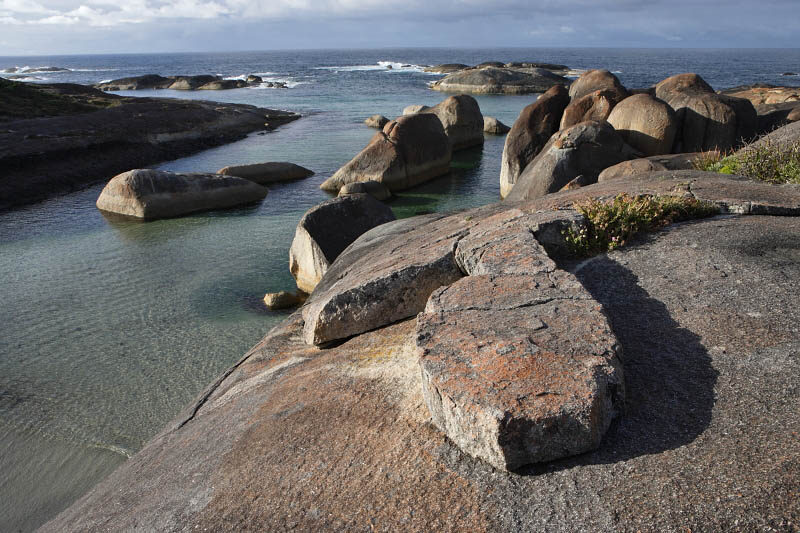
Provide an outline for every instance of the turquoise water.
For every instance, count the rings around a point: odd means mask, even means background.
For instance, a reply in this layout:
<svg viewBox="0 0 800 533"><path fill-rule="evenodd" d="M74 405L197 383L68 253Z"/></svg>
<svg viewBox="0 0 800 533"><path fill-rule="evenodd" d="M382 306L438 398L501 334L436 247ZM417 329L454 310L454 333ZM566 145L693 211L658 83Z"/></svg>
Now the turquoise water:
<svg viewBox="0 0 800 533"><path fill-rule="evenodd" d="M800 52L735 54L718 51L644 52L559 50L465 51L381 51L28 58L0 58L0 69L17 65L73 67L73 73L49 74L49 81L95 82L113 77L154 72L165 74L218 72L230 76L255 72L273 72L265 78L289 80L292 90L250 89L193 93L169 91L126 93L136 95L213 99L293 110L305 114L302 119L277 130L159 166L167 170L214 171L226 165L266 161L292 161L317 172L306 180L272 186L266 199L256 206L146 223L106 220L93 205L104 184L0 215L0 278L3 287L0 305L0 531L30 530L63 509L137 450L200 391L289 313L268 311L261 304L263 293L294 288L288 269L288 249L298 220L306 210L329 196L317 186L360 150L375 132L360 123L372 113L396 116L409 104L434 104L445 97L425 87L435 76L421 72L415 65L457 61L471 63L494 59L554 61L577 67L609 67L631 86L644 86L677 71L697 70L718 87L778 77L777 73L800 68ZM403 193L390 203L398 216L471 207L499 200L499 166L504 138L487 136L484 147L456 153L451 174ZM510 123L535 96L481 96L477 98L484 113ZM397 61L399 67L389 71L377 63L382 60Z"/></svg>

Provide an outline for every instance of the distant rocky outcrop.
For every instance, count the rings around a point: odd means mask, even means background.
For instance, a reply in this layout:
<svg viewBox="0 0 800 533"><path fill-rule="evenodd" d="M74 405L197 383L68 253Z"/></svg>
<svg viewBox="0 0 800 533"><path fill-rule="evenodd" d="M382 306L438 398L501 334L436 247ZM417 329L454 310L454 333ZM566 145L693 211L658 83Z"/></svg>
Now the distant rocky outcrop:
<svg viewBox="0 0 800 533"><path fill-rule="evenodd" d="M563 85L556 85L543 94L533 103L524 108L514 123L506 139L502 156L500 179L500 189L501 197L506 197L527 165L535 158L548 141L552 135L558 131L564 110L569 103L569 98L567 90Z"/></svg>
<svg viewBox="0 0 800 533"><path fill-rule="evenodd" d="M425 67L423 70L426 72L447 74L471 68L469 65L457 63L450 64L443 64L432 66Z"/></svg>
<svg viewBox="0 0 800 533"><path fill-rule="evenodd" d="M248 76L246 80L234 79L224 79L220 76L208 75L184 76L162 76L153 74L122 78L96 84L95 88L105 91L124 91L158 89L185 90L224 90L244 87L261 84L263 80L257 76Z"/></svg>
<svg viewBox="0 0 800 533"><path fill-rule="evenodd" d="M438 91L477 94L516 94L543 93L553 86L559 84L568 85L571 81L546 69L531 69L525 72L513 69L490 67L463 70L449 75L431 84L431 88Z"/></svg>
<svg viewBox="0 0 800 533"><path fill-rule="evenodd" d="M552 137L537 156L526 167L506 198L512 200L534 199L560 190L571 181L581 175L590 183L595 183L600 172L608 167L637 156L636 152L626 144L617 132L607 122L587 121L560 131Z"/></svg>
<svg viewBox="0 0 800 533"><path fill-rule="evenodd" d="M124 97L79 84L35 84L14 82L0 79L0 183L0 211L81 188L88 184L108 181L110 177L133 168L146 168L162 161L175 159L240 139L254 131L268 131L300 118L298 114L246 105L170 98Z"/></svg>
<svg viewBox="0 0 800 533"><path fill-rule="evenodd" d="M288 181L307 178L315 173L311 170L296 164L288 162L266 162L245 165L227 166L217 171L218 174L234 176L252 181L261 184L265 184L284 181Z"/></svg>
<svg viewBox="0 0 800 533"><path fill-rule="evenodd" d="M389 119L382 115L376 114L371 116L364 120L366 126L382 130L385 125L389 122Z"/></svg>
<svg viewBox="0 0 800 533"><path fill-rule="evenodd" d="M395 216L389 207L367 194L353 194L330 199L314 207L305 213L298 224L289 253L290 270L300 290L311 294L319 281L337 257L354 241L365 232L379 225L395 220Z"/></svg>
<svg viewBox="0 0 800 533"><path fill-rule="evenodd" d="M111 179L101 192L96 204L101 211L148 220L178 216L194 212L228 208L251 203L261 200L267 195L267 189L251 181L231 176L191 173L185 174L149 169L136 169L118 175Z"/></svg>
<svg viewBox="0 0 800 533"><path fill-rule="evenodd" d="M449 172L449 166L452 155L451 144L439 119L433 114L414 114L400 117L388 123L381 132L377 132L364 149L320 186L324 190L337 193L342 186L348 183L371 180L380 182L392 191L405 189Z"/></svg>
<svg viewBox="0 0 800 533"><path fill-rule="evenodd" d="M636 94L623 100L615 106L606 120L610 123L628 145L648 156L666 154L671 152L679 125L678 117L671 107L664 102L647 94Z"/></svg>
<svg viewBox="0 0 800 533"><path fill-rule="evenodd" d="M487 133L493 135L503 135L509 132L511 128L499 120L493 117L484 116L484 122L483 129L484 133Z"/></svg>

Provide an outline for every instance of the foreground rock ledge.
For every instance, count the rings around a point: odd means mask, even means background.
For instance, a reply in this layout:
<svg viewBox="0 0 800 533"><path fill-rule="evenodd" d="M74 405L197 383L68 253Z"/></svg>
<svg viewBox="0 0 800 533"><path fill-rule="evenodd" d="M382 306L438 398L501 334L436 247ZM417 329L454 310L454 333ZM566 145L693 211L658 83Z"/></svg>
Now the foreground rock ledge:
<svg viewBox="0 0 800 533"><path fill-rule="evenodd" d="M432 425L423 397L415 344L417 320L413 319L359 335L325 351L302 342L303 318L298 312L272 331L155 438L103 482L44 527L43 531L155 530L160 531L394 530L545 531L671 531L689 527L693 530L792 530L798 522L796 488L800 483L800 443L785 427L797 418L800 338L797 331L800 266L797 238L800 218L754 216L717 218L677 225L582 264L574 275L604 310L624 353L626 413L612 425L599 448L576 457L507 474L461 452ZM640 175L513 205L492 206L495 215L515 208L526 214L568 205L577 200L626 192L664 193L682 184L686 192L754 213L800 214L800 191L703 173L673 172ZM372 255L370 243L389 241L443 220L440 214L390 223L370 231L341 255L349 268ZM509 292L493 288L471 302L477 313L489 307L495 295ZM337 260L320 283L329 287L342 278L345 269ZM457 283L438 297L440 312L449 314ZM502 304L516 307L528 290L515 282L516 300ZM488 207L454 216L487 218Z"/></svg>

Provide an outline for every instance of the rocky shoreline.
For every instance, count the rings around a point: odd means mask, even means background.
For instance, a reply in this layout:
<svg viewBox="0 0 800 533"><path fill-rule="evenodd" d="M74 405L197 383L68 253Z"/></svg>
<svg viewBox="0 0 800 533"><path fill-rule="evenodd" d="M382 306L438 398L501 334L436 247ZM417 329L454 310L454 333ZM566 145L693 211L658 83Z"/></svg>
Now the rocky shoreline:
<svg viewBox="0 0 800 533"><path fill-rule="evenodd" d="M240 139L255 131L269 131L300 117L291 112L258 108L254 106L191 100L122 97L74 84L31 85L1 80L3 94L19 97L8 105L14 109L0 109L0 164L4 169L0 183L0 210L10 209L104 181L121 172L184 156Z"/></svg>
<svg viewBox="0 0 800 533"><path fill-rule="evenodd" d="M432 528L475 531L546 530L791 530L799 517L792 503L797 482L797 443L784 426L797 413L796 307L773 305L796 297L797 242L800 220L800 189L692 170L641 174L520 202L504 202L448 216L435 215L391 222L365 233L333 263L303 308L273 330L141 451L42 530L64 531L143 528L162 531L211 530L356 529L426 531ZM579 264L556 261L561 225L582 223L571 207L578 200L626 194L674 194L711 202L725 213L743 215L682 224L623 249ZM567 436L583 427L571 425L597 399L586 422L605 436L598 449L578 456L505 473L507 459L484 447L497 439L490 421L532 417L561 436L550 444L581 445ZM563 377L540 382L515 351L525 337L542 351L548 373ZM518 442L520 425L500 423L499 444ZM479 382L473 382L458 353L466 349ZM531 378L534 395L524 400L515 387ZM677 286L692 293L689 299L675 292Z"/></svg>

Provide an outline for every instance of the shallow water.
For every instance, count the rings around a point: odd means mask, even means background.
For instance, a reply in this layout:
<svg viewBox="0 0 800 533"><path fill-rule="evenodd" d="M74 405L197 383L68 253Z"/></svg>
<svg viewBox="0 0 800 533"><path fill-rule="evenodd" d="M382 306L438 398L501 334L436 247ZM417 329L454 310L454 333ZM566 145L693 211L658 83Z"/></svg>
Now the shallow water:
<svg viewBox="0 0 800 533"><path fill-rule="evenodd" d="M0 58L0 67L58 65L84 70L42 75L52 81L96 82L102 79L155 72L163 74L216 72L228 76L264 72L295 85L289 90L254 89L208 92L146 91L130 95L212 99L300 111L305 117L280 129L159 166L168 170L213 171L230 164L288 160L317 171L310 179L271 186L269 196L257 206L146 223L116 221L103 217L93 206L103 184L0 215L0 278L3 287L0 308L0 531L31 529L65 507L137 450L173 416L288 313L268 311L260 304L264 293L293 288L287 256L296 223L306 210L329 196L317 186L362 148L374 132L360 123L375 112L394 117L408 104L434 104L445 97L425 87L435 77L403 64L456 62L473 63L493 59L558 61L577 68L606 67L616 71L627 86L645 86L675 72L697 70L717 87L756 81L788 82L777 74L800 69L800 52L537 50L487 51L409 50L31 58ZM500 159L504 138L487 136L484 147L457 153L451 174L403 193L390 203L398 216L454 210L498 201ZM534 96L478 96L483 112L510 124ZM398 62L390 72L377 63L382 60Z"/></svg>

